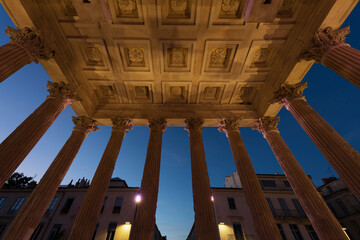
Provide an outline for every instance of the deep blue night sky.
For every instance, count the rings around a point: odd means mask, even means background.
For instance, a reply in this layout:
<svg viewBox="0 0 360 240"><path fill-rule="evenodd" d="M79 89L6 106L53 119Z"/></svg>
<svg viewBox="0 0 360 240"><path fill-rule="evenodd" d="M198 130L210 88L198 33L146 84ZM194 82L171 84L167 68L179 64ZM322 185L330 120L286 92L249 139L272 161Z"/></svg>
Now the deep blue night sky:
<svg viewBox="0 0 360 240"><path fill-rule="evenodd" d="M181 127L169 127L164 134L163 140L161 170L157 214L157 223L162 234L173 240L185 239L190 230L194 220L192 197L190 155L188 133ZM357 150L360 151L360 89L350 83L331 70L319 64L315 64L303 80L309 82L304 94L309 104L337 131ZM32 64L24 67L0 84L0 142L4 140L15 128L43 102L47 95L46 83L50 78L40 64ZM279 130L282 136L307 174L311 175L315 185L321 185L321 178L337 175L313 143L288 111L283 108L279 114L280 118ZM38 182L71 133L73 126L71 116L75 115L69 106L58 118L17 170L31 176L35 176ZM119 177L126 180L129 186L140 186L149 135L148 127L135 127L125 137L113 176ZM203 135L206 157L211 186L216 187L223 187L225 176L229 175L236 170L230 147L226 136L215 128L204 128ZM85 177L91 180L110 136L111 127L100 127L99 131L90 133L80 150L63 182L66 185L70 180ZM269 146L260 133L249 128L240 128L241 134L257 173L283 173ZM347 42L356 49L360 49L360 5L358 4L343 26L350 25L351 32L347 38ZM0 10L0 45L7 43L10 38L4 33L6 26L13 26L12 22L1 5Z"/></svg>

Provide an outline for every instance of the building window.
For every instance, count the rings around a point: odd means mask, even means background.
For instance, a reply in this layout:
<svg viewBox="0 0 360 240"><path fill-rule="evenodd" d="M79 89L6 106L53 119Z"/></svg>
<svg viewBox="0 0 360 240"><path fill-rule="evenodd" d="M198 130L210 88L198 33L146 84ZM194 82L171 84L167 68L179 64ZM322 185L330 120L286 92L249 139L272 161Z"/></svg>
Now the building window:
<svg viewBox="0 0 360 240"><path fill-rule="evenodd" d="M117 197L115 201L115 202L112 213L115 214L119 214L121 210L121 206L123 201L123 198L121 197Z"/></svg>
<svg viewBox="0 0 360 240"><path fill-rule="evenodd" d="M347 208L342 201L343 200L337 199L336 200L337 204L339 205L342 210L343 210L344 214L348 214L349 212Z"/></svg>
<svg viewBox="0 0 360 240"><path fill-rule="evenodd" d="M235 240L243 240L245 239L243 233L242 227L240 223L233 223L233 228L235 236Z"/></svg>
<svg viewBox="0 0 360 240"><path fill-rule="evenodd" d="M332 212L334 215L335 216L337 216L337 214L334 208L331 203L327 203L327 204L329 208Z"/></svg>
<svg viewBox="0 0 360 240"><path fill-rule="evenodd" d="M51 240L60 239L60 237L62 234L62 232L60 232L62 225L63 224L54 224L54 225L49 235L49 236L48 240Z"/></svg>
<svg viewBox="0 0 360 240"><path fill-rule="evenodd" d="M277 186L275 180L260 180L261 186L264 188L276 188Z"/></svg>
<svg viewBox="0 0 360 240"><path fill-rule="evenodd" d="M270 209L273 215L273 216L277 216L277 214L275 210L272 202L270 198L266 198L267 201Z"/></svg>
<svg viewBox="0 0 360 240"><path fill-rule="evenodd" d="M305 217L306 219L306 214L301 205L298 199L292 199L292 201L294 205L297 210L297 213L298 211L300 217Z"/></svg>
<svg viewBox="0 0 360 240"><path fill-rule="evenodd" d="M227 199L228 201L229 209L234 210L232 209L236 209L236 206L235 201L233 197L228 197Z"/></svg>
<svg viewBox="0 0 360 240"><path fill-rule="evenodd" d="M4 231L7 225L7 223L0 223L0 237L1 235Z"/></svg>
<svg viewBox="0 0 360 240"><path fill-rule="evenodd" d="M278 201L281 207L283 212L283 216L290 217L291 217L291 213L286 202L284 198L278 198Z"/></svg>
<svg viewBox="0 0 360 240"><path fill-rule="evenodd" d="M285 180L283 182L286 188L291 188L289 181Z"/></svg>
<svg viewBox="0 0 360 240"><path fill-rule="evenodd" d="M92 240L94 240L96 236L97 231L99 226L99 223L97 223L96 227L93 234Z"/></svg>
<svg viewBox="0 0 360 240"><path fill-rule="evenodd" d="M289 225L291 230L293 234L295 239L298 240L303 240L303 238L297 225L295 224L291 224Z"/></svg>
<svg viewBox="0 0 360 240"><path fill-rule="evenodd" d="M7 200L7 197L3 197L1 198L0 199L0 207L1 209Z"/></svg>
<svg viewBox="0 0 360 240"><path fill-rule="evenodd" d="M58 199L58 197L53 197L53 198L50 203L48 207L45 212L46 214L50 214L52 210L55 206Z"/></svg>
<svg viewBox="0 0 360 240"><path fill-rule="evenodd" d="M73 203L74 199L75 198L68 198L65 203L63 207L60 212L60 214L68 214L69 211Z"/></svg>
<svg viewBox="0 0 360 240"><path fill-rule="evenodd" d="M103 203L101 210L100 214L101 213L102 214L104 210L106 204L107 198L108 197L105 197Z"/></svg>
<svg viewBox="0 0 360 240"><path fill-rule="evenodd" d="M305 227L312 240L319 240L319 238L312 225L305 225Z"/></svg>
<svg viewBox="0 0 360 240"><path fill-rule="evenodd" d="M44 225L44 224L45 223L41 222L34 231L30 238L30 240L36 240L38 237Z"/></svg>
<svg viewBox="0 0 360 240"><path fill-rule="evenodd" d="M8 212L8 214L14 214L20 207L23 202L24 202L25 198L21 197L19 198L18 198L14 204Z"/></svg>
<svg viewBox="0 0 360 240"><path fill-rule="evenodd" d="M115 222L110 222L108 228L107 233L106 240L114 240L115 233L116 231L117 223Z"/></svg>
<svg viewBox="0 0 360 240"><path fill-rule="evenodd" d="M277 226L281 235L283 240L287 240L286 236L281 224L277 224Z"/></svg>

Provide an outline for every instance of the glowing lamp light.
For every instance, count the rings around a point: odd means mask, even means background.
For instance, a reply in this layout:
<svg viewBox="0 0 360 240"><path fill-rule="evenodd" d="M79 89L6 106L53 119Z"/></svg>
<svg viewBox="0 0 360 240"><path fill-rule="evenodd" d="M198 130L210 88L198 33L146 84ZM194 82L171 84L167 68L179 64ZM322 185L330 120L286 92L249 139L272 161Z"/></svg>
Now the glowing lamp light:
<svg viewBox="0 0 360 240"><path fill-rule="evenodd" d="M220 222L219 225L225 225L224 222Z"/></svg>
<svg viewBox="0 0 360 240"><path fill-rule="evenodd" d="M135 202L138 203L142 202L141 201L141 195L139 194L137 194L135 198Z"/></svg>
<svg viewBox="0 0 360 240"><path fill-rule="evenodd" d="M125 225L131 225L131 223L129 222L125 222Z"/></svg>
<svg viewBox="0 0 360 240"><path fill-rule="evenodd" d="M214 202L214 196L211 196L211 201Z"/></svg>

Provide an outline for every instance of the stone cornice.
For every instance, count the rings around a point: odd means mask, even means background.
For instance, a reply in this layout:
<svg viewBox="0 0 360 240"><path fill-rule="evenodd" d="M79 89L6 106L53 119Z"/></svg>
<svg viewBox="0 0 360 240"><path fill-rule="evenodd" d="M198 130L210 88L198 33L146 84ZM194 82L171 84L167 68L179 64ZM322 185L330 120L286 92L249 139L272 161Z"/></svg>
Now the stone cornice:
<svg viewBox="0 0 360 240"><path fill-rule="evenodd" d="M290 101L300 98L305 99L302 95L303 95L303 90L307 88L307 82L302 82L304 83L292 84L293 85L285 84L281 85L279 89L278 90L274 92L274 95L270 102L273 103L278 102L284 104L285 102L284 100L286 99Z"/></svg>
<svg viewBox="0 0 360 240"><path fill-rule="evenodd" d="M149 127L151 131L153 131L160 130L165 131L167 126L167 122L165 118L159 118L157 119L150 119L149 122Z"/></svg>
<svg viewBox="0 0 360 240"><path fill-rule="evenodd" d="M121 131L125 133L132 129L133 127L132 121L130 119L122 118L111 118L113 127L112 130L115 131Z"/></svg>
<svg viewBox="0 0 360 240"><path fill-rule="evenodd" d="M70 85L63 82L57 83L48 81L47 84L49 94L48 98L56 98L61 100L65 102L66 105L68 105L74 102L75 101L79 101L81 100L78 96L76 92L70 87Z"/></svg>
<svg viewBox="0 0 360 240"><path fill-rule="evenodd" d="M39 31L27 27L23 28L19 28L18 30L8 26L4 32L10 36L11 43L18 45L24 49L31 56L33 61L37 63L39 62L39 59L44 60L48 60L54 56L54 51L51 50L48 44L41 39Z"/></svg>
<svg viewBox="0 0 360 240"><path fill-rule="evenodd" d="M219 123L219 127L218 129L219 131L225 133L227 137L228 135L228 133L232 131L239 131L240 124L240 120L242 119L227 118L225 119L223 118Z"/></svg>
<svg viewBox="0 0 360 240"><path fill-rule="evenodd" d="M253 129L257 130L265 136L266 133L270 131L278 131L278 130L277 126L280 120L280 117L273 117L265 116L260 118L256 121L256 122L253 128Z"/></svg>
<svg viewBox="0 0 360 240"><path fill-rule="evenodd" d="M72 120L73 122L75 126L74 125L74 130L81 131L82 131L87 134L91 132L92 131L96 131L100 128L97 127L97 121L87 117L83 116L75 117L73 115Z"/></svg>
<svg viewBox="0 0 360 240"><path fill-rule="evenodd" d="M332 47L340 44L344 44L346 38L345 36L350 33L350 27L348 26L341 29L333 30L333 28L329 27L316 31L314 35L311 43L309 49L299 58L310 61L311 60L315 60L315 62L321 62L321 60L328 50Z"/></svg>
<svg viewBox="0 0 360 240"><path fill-rule="evenodd" d="M202 127L204 123L204 119L201 117L197 117L193 118L189 118L185 120L185 126L186 124L185 130L189 131L189 132L193 130L200 130L200 132L203 128Z"/></svg>

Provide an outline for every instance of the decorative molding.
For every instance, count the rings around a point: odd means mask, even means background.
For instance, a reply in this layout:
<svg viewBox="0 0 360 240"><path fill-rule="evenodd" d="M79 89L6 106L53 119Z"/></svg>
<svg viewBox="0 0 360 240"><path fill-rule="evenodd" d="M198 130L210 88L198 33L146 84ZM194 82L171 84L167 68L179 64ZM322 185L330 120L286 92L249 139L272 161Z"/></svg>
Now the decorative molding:
<svg viewBox="0 0 360 240"><path fill-rule="evenodd" d="M186 48L168 48L168 63L169 67L180 66L186 66L187 64L187 59L188 49Z"/></svg>
<svg viewBox="0 0 360 240"><path fill-rule="evenodd" d="M159 118L157 119L150 119L149 122L149 127L151 131L155 131L160 130L165 131L167 127L167 122L165 118Z"/></svg>
<svg viewBox="0 0 360 240"><path fill-rule="evenodd" d="M99 49L95 47L91 46L92 47L88 46L82 48L85 54L86 60L87 65L94 66L103 66L104 64L103 58L101 53Z"/></svg>
<svg viewBox="0 0 360 240"><path fill-rule="evenodd" d="M254 54L252 61L252 64L257 65L264 65L266 64L270 54L271 50L271 48L259 48Z"/></svg>
<svg viewBox="0 0 360 240"><path fill-rule="evenodd" d="M316 31L312 39L312 41L309 48L305 53L301 55L300 60L302 59L310 61L311 60L315 60L316 63L321 62L322 59L324 55L328 50L334 46L345 43L346 38L345 36L350 33L350 27L348 26L341 29L333 30L332 26L327 28Z"/></svg>
<svg viewBox="0 0 360 240"><path fill-rule="evenodd" d="M115 95L115 92L112 86L108 85L100 85L99 87L101 94L105 97L111 97Z"/></svg>
<svg viewBox="0 0 360 240"><path fill-rule="evenodd" d="M117 118L111 118L112 123L113 127L112 130L115 131L121 131L125 133L132 129L133 127L132 121L129 119L125 118L121 118L115 117Z"/></svg>
<svg viewBox="0 0 360 240"><path fill-rule="evenodd" d="M191 0L169 0L169 8L168 17L175 17L190 18L191 16Z"/></svg>
<svg viewBox="0 0 360 240"><path fill-rule="evenodd" d="M231 49L229 48L215 48L211 50L209 65L212 67L226 67L228 62L229 56L231 52Z"/></svg>
<svg viewBox="0 0 360 240"><path fill-rule="evenodd" d="M47 86L49 94L48 98L56 98L61 100L67 105L71 104L76 101L80 101L81 100L77 94L70 86L70 85L63 82L57 83L48 81L47 84Z"/></svg>
<svg viewBox="0 0 360 240"><path fill-rule="evenodd" d="M128 66L145 66L145 61L144 48L126 48L126 51L128 59Z"/></svg>
<svg viewBox="0 0 360 240"><path fill-rule="evenodd" d="M227 18L232 17L241 18L242 14L240 7L241 5L241 1L243 0L221 0L221 6L219 16L221 18Z"/></svg>
<svg viewBox="0 0 360 240"><path fill-rule="evenodd" d="M255 130L257 130L265 136L267 132L272 131L278 131L278 130L277 126L280 120L280 117L273 117L265 116L260 118L256 121L256 122L253 128Z"/></svg>
<svg viewBox="0 0 360 240"><path fill-rule="evenodd" d="M76 10L74 6L73 7L73 3L72 0L62 0L64 7L64 14L67 16L76 16L78 15Z"/></svg>
<svg viewBox="0 0 360 240"><path fill-rule="evenodd" d="M281 85L279 89L278 90L274 92L274 95L270 102L273 103L277 102L283 104L285 104L285 99L292 101L292 100L300 98L303 99L305 99L304 95L303 97L303 92L307 87L307 82L303 82L305 83L292 84L294 85L285 84Z"/></svg>
<svg viewBox="0 0 360 240"><path fill-rule="evenodd" d="M49 44L45 42L41 39L41 32L27 27L23 28L19 28L18 30L8 26L5 31L6 34L10 36L10 43L17 45L23 48L31 57L33 62L37 63L41 60L48 60L54 56L55 52L50 50Z"/></svg>
<svg viewBox="0 0 360 240"><path fill-rule="evenodd" d="M228 133L232 131L236 131L239 132L240 122L241 119L227 118L222 118L219 123L219 128L217 129L221 132L225 133L228 138Z"/></svg>
<svg viewBox="0 0 360 240"><path fill-rule="evenodd" d="M138 8L136 0L116 0L117 12L117 17L137 17L139 16L138 12Z"/></svg>
<svg viewBox="0 0 360 240"><path fill-rule="evenodd" d="M72 120L75 125L76 126L72 129L79 131L83 131L86 134L90 133L92 131L96 131L100 128L97 127L97 121L92 119L85 116L81 116L77 117L73 116L72 119Z"/></svg>
<svg viewBox="0 0 360 240"><path fill-rule="evenodd" d="M204 119L201 117L197 117L195 118L188 118L184 121L186 126L185 129L186 130L190 132L193 130L200 130L200 132L203 128L202 127L204 123Z"/></svg>
<svg viewBox="0 0 360 240"><path fill-rule="evenodd" d="M280 4L280 6L277 14L279 18L280 17L292 17L294 9L293 10L296 0L282 0Z"/></svg>

